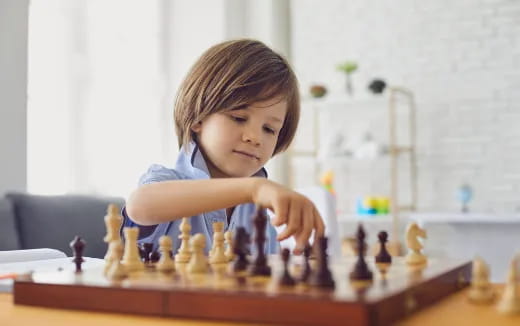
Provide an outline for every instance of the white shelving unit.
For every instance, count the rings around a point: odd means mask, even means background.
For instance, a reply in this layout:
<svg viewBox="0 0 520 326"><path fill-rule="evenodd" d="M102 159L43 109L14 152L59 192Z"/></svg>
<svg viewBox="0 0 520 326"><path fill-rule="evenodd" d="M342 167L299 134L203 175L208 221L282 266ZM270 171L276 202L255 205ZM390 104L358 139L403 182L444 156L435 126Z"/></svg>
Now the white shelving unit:
<svg viewBox="0 0 520 326"><path fill-rule="evenodd" d="M346 96L326 97L322 99L305 98L302 102L302 114L299 128L289 156L291 186L296 188L319 184L320 174L329 169L333 170L336 176L334 186L337 192L339 214L353 214L355 198L364 195L384 195L390 197L394 235L399 233L399 215L401 211L414 211L417 205L417 179L415 130L415 106L413 94L405 89L392 87L387 89L384 95L374 95L362 98L352 98ZM346 155L339 155L324 159L319 155L330 135L339 134L347 143L358 137L364 132L369 132L377 143L385 145L388 154L372 160L356 159Z"/></svg>

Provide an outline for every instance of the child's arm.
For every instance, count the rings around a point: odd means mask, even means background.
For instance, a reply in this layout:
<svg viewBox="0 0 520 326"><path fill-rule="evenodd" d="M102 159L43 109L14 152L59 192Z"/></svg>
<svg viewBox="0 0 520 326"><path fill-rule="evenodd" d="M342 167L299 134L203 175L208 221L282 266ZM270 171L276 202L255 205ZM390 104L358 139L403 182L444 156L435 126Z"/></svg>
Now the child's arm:
<svg viewBox="0 0 520 326"><path fill-rule="evenodd" d="M302 251L313 230L315 230L315 236L322 236L324 232L324 224L313 203L304 196L271 181L261 178L224 178L222 179L196 180L174 180L142 185L130 195L126 207L128 215L136 222L142 225L151 225L166 222L184 217L235 206L239 204L251 202L265 208L271 209L275 215L272 224L276 226L287 224L286 229L278 236L278 240L283 240L294 234L296 241L296 254Z"/></svg>

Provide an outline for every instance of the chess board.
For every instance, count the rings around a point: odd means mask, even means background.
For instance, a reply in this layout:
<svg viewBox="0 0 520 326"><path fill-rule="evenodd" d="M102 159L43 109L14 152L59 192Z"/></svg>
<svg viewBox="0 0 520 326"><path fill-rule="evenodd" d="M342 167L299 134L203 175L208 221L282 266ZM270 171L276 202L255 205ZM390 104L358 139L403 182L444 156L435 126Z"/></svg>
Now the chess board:
<svg viewBox="0 0 520 326"><path fill-rule="evenodd" d="M373 262L373 257L367 257L368 263L374 274L374 280L369 283L350 282L349 275L356 258L342 258L330 263L336 285L334 289L323 289L303 284L291 287L279 285L279 277L282 273L283 267L277 256L270 256L269 261L273 272L271 277L233 277L225 270L203 274L188 274L182 266L173 273L167 274L156 271L153 267L148 267L145 271L134 273L122 281L112 281L104 277L102 269L92 269L77 273L66 270L51 272L40 272L16 279L14 285L14 303L19 304L57 308L151 315L226 321L266 323L284 325L343 325L347 322L357 325L385 325L405 317L468 285L471 267L470 262L430 259L427 265L421 268L409 268L401 257L396 257L388 269L382 272ZM296 277L300 270L300 265L296 259L290 269Z"/></svg>

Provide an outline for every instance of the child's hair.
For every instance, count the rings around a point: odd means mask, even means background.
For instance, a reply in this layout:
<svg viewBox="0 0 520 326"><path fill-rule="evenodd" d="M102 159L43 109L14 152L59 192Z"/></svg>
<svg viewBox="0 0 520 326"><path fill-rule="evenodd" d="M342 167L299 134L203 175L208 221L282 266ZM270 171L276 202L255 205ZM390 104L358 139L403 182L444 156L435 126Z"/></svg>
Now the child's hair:
<svg viewBox="0 0 520 326"><path fill-rule="evenodd" d="M279 98L287 101L287 112L273 155L287 149L295 135L300 113L300 101L297 80L293 71L285 59L261 42L254 40L243 39L223 42L208 49L196 62L181 85L177 95L174 112L174 117L179 146L186 145L194 138L191 127L209 115L218 112L244 108L256 102Z"/></svg>

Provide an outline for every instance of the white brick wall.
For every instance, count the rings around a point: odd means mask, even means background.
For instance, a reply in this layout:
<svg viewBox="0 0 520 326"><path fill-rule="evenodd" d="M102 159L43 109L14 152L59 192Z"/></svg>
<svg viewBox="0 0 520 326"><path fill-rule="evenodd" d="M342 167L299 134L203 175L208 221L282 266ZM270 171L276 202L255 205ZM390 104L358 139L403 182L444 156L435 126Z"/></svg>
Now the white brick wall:
<svg viewBox="0 0 520 326"><path fill-rule="evenodd" d="M419 189L419 205L421 209L454 210L460 208L455 196L456 188L465 181L474 187L475 197L470 206L475 211L504 212L520 212L520 79L520 1L510 0L455 0L418 1L334 0L320 1L298 0L292 2L292 59L304 94L312 83L322 83L327 86L332 97L344 93L344 76L335 70L336 64L348 59L358 60L360 68L353 76L356 96L367 96L366 86L373 77L382 77L391 83L413 89L417 102ZM366 189L367 179L352 177L364 175L356 169L350 168L350 178L346 168L336 181L340 197L348 198L355 190ZM343 126L346 116L332 122ZM388 189L384 179L380 189Z"/></svg>

